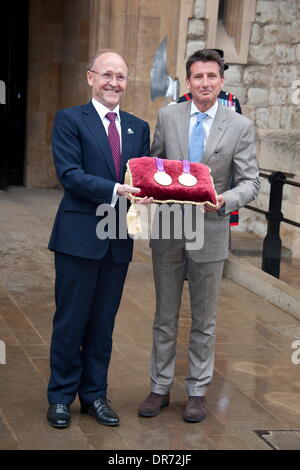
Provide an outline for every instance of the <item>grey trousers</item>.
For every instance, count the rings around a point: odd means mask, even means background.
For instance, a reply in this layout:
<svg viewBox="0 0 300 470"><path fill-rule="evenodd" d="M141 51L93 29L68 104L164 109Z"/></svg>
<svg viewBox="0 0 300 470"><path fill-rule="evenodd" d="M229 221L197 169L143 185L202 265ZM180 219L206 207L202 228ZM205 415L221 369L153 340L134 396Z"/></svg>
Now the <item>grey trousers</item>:
<svg viewBox="0 0 300 470"><path fill-rule="evenodd" d="M170 391L174 377L176 353L176 345L178 322L184 280L187 274L190 294L192 323L189 342L189 374L185 380L188 396L204 396L213 376L216 317L216 305L218 298L218 293L224 266L224 260L206 263L196 262L192 259L190 252L185 250L185 243L181 240L174 240L164 254L158 254L152 251L153 268L156 293L156 312L153 327L153 345L150 368L152 392L164 395Z"/></svg>

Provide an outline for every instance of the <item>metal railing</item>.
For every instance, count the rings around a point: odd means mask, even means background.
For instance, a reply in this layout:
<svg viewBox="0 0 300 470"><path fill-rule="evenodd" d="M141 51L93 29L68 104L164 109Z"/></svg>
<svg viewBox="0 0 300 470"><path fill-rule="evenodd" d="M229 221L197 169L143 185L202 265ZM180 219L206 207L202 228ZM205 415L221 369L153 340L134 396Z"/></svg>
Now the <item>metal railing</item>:
<svg viewBox="0 0 300 470"><path fill-rule="evenodd" d="M260 176L268 179L271 185L269 201L269 210L265 211L255 207L247 205L245 207L254 211L265 215L268 222L267 233L263 243L262 264L262 270L279 279L280 275L281 249L282 245L280 235L280 223L283 222L300 228L300 223L297 222L284 217L281 210L282 204L282 193L284 184L300 187L300 183L292 181L287 179L285 174L281 172L274 172L271 174L259 173Z"/></svg>

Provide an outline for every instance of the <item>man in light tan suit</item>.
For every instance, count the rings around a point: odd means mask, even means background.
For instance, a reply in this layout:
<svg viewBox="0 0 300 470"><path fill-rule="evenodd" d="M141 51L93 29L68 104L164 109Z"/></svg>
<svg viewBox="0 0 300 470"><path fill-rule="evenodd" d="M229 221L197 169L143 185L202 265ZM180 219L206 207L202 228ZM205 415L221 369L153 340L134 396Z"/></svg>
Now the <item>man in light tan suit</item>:
<svg viewBox="0 0 300 470"><path fill-rule="evenodd" d="M188 399L183 417L185 421L192 422L202 421L206 415L206 401L205 396L213 375L216 316L216 305L225 260L228 254L229 214L252 201L257 196L260 185L258 175L255 146L255 132L253 124L249 119L218 103L217 99L224 82L224 63L217 52L210 50L202 50L194 53L186 62L187 84L193 97L192 101L165 107L160 110L150 155L170 159L189 159L193 161L200 161L210 167L217 194L217 205L215 209L205 206L204 223L204 245L202 249L188 250L184 234L181 239L163 239L151 240L150 244L152 251L154 277L156 292L156 312L153 329L153 347L151 361L151 393L141 404L138 412L141 417L152 417L158 415L162 407L169 405L170 391L174 377L178 318L184 280L187 272L190 293L192 322L189 346L189 374L186 379ZM229 189L232 178L236 187Z"/></svg>

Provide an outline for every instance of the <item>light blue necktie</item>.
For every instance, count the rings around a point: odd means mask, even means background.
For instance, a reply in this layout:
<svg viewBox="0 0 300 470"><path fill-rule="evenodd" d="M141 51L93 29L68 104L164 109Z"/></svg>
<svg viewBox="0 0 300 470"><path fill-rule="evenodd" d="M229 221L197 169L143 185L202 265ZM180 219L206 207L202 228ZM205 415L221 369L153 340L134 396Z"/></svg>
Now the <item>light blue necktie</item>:
<svg viewBox="0 0 300 470"><path fill-rule="evenodd" d="M199 112L197 114L197 120L193 127L189 142L189 157L190 161L195 162L200 162L202 158L204 147L204 140L205 134L203 126L203 121L208 114Z"/></svg>

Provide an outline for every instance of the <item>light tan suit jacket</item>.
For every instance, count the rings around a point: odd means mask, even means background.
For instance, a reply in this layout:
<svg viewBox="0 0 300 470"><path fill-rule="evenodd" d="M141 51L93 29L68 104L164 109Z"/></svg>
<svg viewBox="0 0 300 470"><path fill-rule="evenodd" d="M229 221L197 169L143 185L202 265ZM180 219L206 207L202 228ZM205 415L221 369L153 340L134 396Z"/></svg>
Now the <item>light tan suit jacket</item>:
<svg viewBox="0 0 300 470"><path fill-rule="evenodd" d="M217 194L223 194L226 202L224 207L217 213L205 213L204 228L204 247L200 250L192 250L191 255L196 262L209 262L218 261L226 258L228 254L229 214L252 201L257 196L260 186L255 145L255 131L252 121L224 106L219 103L217 112L206 143L202 162L210 167ZM187 101L179 104L167 106L160 109L156 126L153 143L151 149L151 155L169 159L188 159L189 152L188 148L191 101ZM157 253L164 253L168 248L170 240L153 240L149 241L151 249ZM235 183L235 188L229 189L232 178Z"/></svg>

